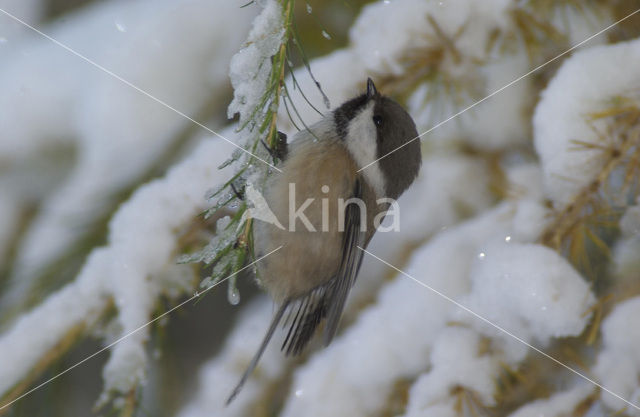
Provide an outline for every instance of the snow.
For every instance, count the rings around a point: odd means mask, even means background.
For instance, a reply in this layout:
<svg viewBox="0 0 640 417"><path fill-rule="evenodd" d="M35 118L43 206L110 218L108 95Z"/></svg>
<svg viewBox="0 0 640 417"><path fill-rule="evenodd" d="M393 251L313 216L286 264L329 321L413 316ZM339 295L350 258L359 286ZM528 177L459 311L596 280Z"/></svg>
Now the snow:
<svg viewBox="0 0 640 417"><path fill-rule="evenodd" d="M0 354L4 365L0 369L0 394L22 379L41 357L52 348L76 323L89 327L107 306L110 298L116 303L120 337L135 332L114 346L104 370L105 392L126 392L137 384L144 374L147 360L143 345L148 337L148 328L135 331L150 320L158 296L164 293L174 296L185 288L185 266L175 267L175 254L176 234L205 208L204 192L213 184L222 182L230 173L230 169L220 170L216 168L230 153L229 145L217 139L207 138L185 159L173 167L165 177L151 182L139 188L126 203L121 206L111 221L107 246L94 250L74 281L50 296L31 312L20 317L7 332L0 336ZM227 129L222 135L233 137L232 129ZM163 271L171 267L170 279ZM176 268L182 269L182 274L176 274Z"/></svg>
<svg viewBox="0 0 640 417"><path fill-rule="evenodd" d="M21 20L31 25L35 25L42 19L45 5L43 0L0 0L0 9L15 16ZM19 39L30 31L28 28L12 19L0 11L0 58L4 52L3 49L7 49L7 45Z"/></svg>
<svg viewBox="0 0 640 417"><path fill-rule="evenodd" d="M621 71L620 68L633 68L640 65L640 39L613 45L598 46L577 52L563 64L542 94L533 118L535 148L540 158L544 174L545 193L553 202L555 207L560 209L569 203L576 194L591 183L606 162L606 154L599 149L587 149L577 146L573 141L578 140L604 146L614 145L607 135L598 135L587 122L589 114L605 109L609 100L630 94L640 88L640 74L635 71ZM601 123L593 123L597 128Z"/></svg>
<svg viewBox="0 0 640 417"><path fill-rule="evenodd" d="M468 25L462 36L455 43L463 56L478 57L484 53L486 43L491 31L507 25L507 16L506 11L511 2L507 0L492 0L490 5L486 1L454 0L441 1L397 0L392 2L378 2L366 6L352 27L350 37L356 52L369 72L375 73L401 75L404 71L404 62L407 51L414 50L443 42L433 25L429 24L427 19L430 15L447 36L452 37L464 25Z"/></svg>
<svg viewBox="0 0 640 417"><path fill-rule="evenodd" d="M469 69L464 77L456 79L447 74L443 79L458 88L448 99L442 91L442 81L424 84L413 93L408 104L410 109L417 115L416 123L423 128L421 132L427 132L421 139L427 143L440 147L452 146L450 144L467 144L477 149L488 151L495 151L524 145L529 137L528 124L528 110L532 104L531 100L533 88L532 79L525 78L503 89L507 85L530 70L530 64L525 53L521 52L499 57L486 56L482 65L473 64L474 70ZM462 111L455 119L446 120Z"/></svg>
<svg viewBox="0 0 640 417"><path fill-rule="evenodd" d="M628 208L623 216L620 220L619 225L621 231L624 237L632 237L640 235L640 206L635 205Z"/></svg>
<svg viewBox="0 0 640 417"><path fill-rule="evenodd" d="M109 259L106 251L102 250L96 250L87 260L85 272L80 275L78 280L62 289L49 297L36 309L20 317L10 329L0 336L0 355L3 359L3 365L0 369L0 393L4 394L12 387L28 374L34 365L38 363L41 357L52 348L76 325L91 326L99 314L108 305L108 298L104 296L103 284L106 280L109 269Z"/></svg>
<svg viewBox="0 0 640 417"><path fill-rule="evenodd" d="M508 417L557 417L573 415L574 411L579 404L586 399L589 395L593 394L595 388L592 385L583 383L565 391L555 393L548 398L533 401L521 407Z"/></svg>
<svg viewBox="0 0 640 417"><path fill-rule="evenodd" d="M603 386L625 399L640 407L640 390L638 386L638 378L640 374L640 355L637 348L640 341L640 329L634 325L640 313L640 297L635 297L618 304L602 323L602 332L603 348L598 355L593 371L594 375L598 378ZM640 415L640 411L632 408L624 402L610 394L602 392L602 402L611 410L618 410L622 408L627 408L627 413L633 413L630 415Z"/></svg>
<svg viewBox="0 0 640 417"><path fill-rule="evenodd" d="M485 406L491 406L495 404L492 381L501 369L498 358L487 355L480 355L481 336L472 330L458 327L448 327L442 331L434 344L431 354L431 370L427 373L420 376L412 385L409 396L410 400L405 416L419 415L419 410L432 406L441 402L447 403L454 388L461 387L473 392Z"/></svg>
<svg viewBox="0 0 640 417"><path fill-rule="evenodd" d="M20 299L29 288L30 279L43 267L66 251L110 205L114 195L142 178L177 139L190 121L131 87L110 76L46 39L37 36L14 46L15 59L0 70L0 90L7 91L0 98L0 124L9 128L0 139L0 161L7 160L12 167L32 155L42 155L45 149L64 145L76 148L74 164L64 181L45 201L21 243L9 298ZM177 4L171 1L138 0L97 3L43 29L53 37L84 54L124 79L186 114L195 115L211 98L222 97L227 80L226 72L211 73L210 65L227 61L244 37L240 28L248 25L251 13L231 3L218 4L205 0L190 0ZM114 20L128 27L123 34L114 26Z"/></svg>
<svg viewBox="0 0 640 417"><path fill-rule="evenodd" d="M486 246L474 264L470 279L472 287L470 293L460 300L461 304L523 340L540 347L545 347L554 338L579 335L589 321L588 310L596 302L588 284L568 262L554 251L538 244L499 241ZM479 331L490 336L505 339L507 350L514 349L509 354L512 361L521 360L526 347L497 329L472 318L470 323ZM464 312L459 319L466 321Z"/></svg>
<svg viewBox="0 0 640 417"><path fill-rule="evenodd" d="M584 314L595 300L586 283L567 263L554 252L538 245L518 243L514 239L496 240L494 235L480 251L475 253L469 268L470 289L467 294L458 297L458 302L472 312L505 330L499 330L466 311L459 309L452 310L449 321L460 324L446 327L436 337L431 355L430 370L419 377L411 388L406 416L431 415L430 406L450 404L453 388L462 387L474 393L485 407L494 405L494 380L500 375L502 362L516 366L527 355L528 347L521 342L530 343L534 341L544 346L553 338L579 334L587 324L589 317ZM481 355L481 342L483 337L489 338L491 348Z"/></svg>
<svg viewBox="0 0 640 417"><path fill-rule="evenodd" d="M353 47L367 71L400 75L404 72L404 67L400 61L405 50L411 48L426 47L425 30L429 30L425 22L429 10L433 8L433 2L408 1L395 1L393 2L376 2L365 6L350 30L350 38L353 43ZM398 24L403 26L402 32L395 30Z"/></svg>
<svg viewBox="0 0 640 417"><path fill-rule="evenodd" d="M541 201L532 199L524 199L518 203L514 221L513 235L517 240L530 242L535 241L540 237L552 219L550 210Z"/></svg>
<svg viewBox="0 0 640 417"><path fill-rule="evenodd" d="M228 117L232 118L236 113L240 113L240 119L241 123L250 119L254 109L258 107L265 92L270 85L269 80L272 71L271 58L278 50L284 38L285 32L282 9L279 2L275 0L261 0L257 2L263 9L253 22L252 27L244 47L232 57L230 67L229 74L234 90L234 98L228 109Z"/></svg>
<svg viewBox="0 0 640 417"><path fill-rule="evenodd" d="M443 42L432 25L427 23L427 15L432 16L444 33L453 38L463 25L465 29L453 42L462 56L462 63L453 62L448 53L437 69L444 79L463 85L463 92L457 100L441 97L425 104L425 99L433 85L425 83L414 91L408 102L409 111L414 117L421 133L444 121L465 107L497 91L534 68L528 56L520 46L515 52L498 55L487 51L486 45L494 30L499 30L506 38L518 30L510 18L511 2L504 0L494 0L491 5L477 0L453 0L441 1L398 0L389 2L377 2L365 6L350 31L351 44L346 48L310 61L313 74L335 106L363 91L366 77L371 75L375 81L389 75L398 76L403 74L415 51L442 47ZM422 137L422 141L440 146L455 143L468 144L482 150L493 151L525 145L530 135L528 115L535 95L533 77L527 77ZM588 28L609 22L606 12L582 15L574 11L564 10L553 15L561 29L566 23L571 30L569 40L571 45L583 40L589 35ZM295 75L305 94L318 110L325 111L322 98L304 67L295 71ZM292 78L288 76L287 84L294 103L306 125L310 125L320 117L293 88ZM280 108L279 126L288 133L293 133L293 126L288 120L285 109ZM303 125L297 116L292 115L299 127Z"/></svg>
<svg viewBox="0 0 640 417"><path fill-rule="evenodd" d="M411 54L419 50L446 48L443 60L437 64L439 73L443 76L435 83L450 82L460 84L467 90L456 99L438 99L424 103L431 89L440 88L431 84L424 84L416 90L409 102L410 112L416 116L416 123L422 132L445 120L468 105L489 95L528 71L530 65L524 52L512 54L498 59L487 54L487 43L496 30L505 32L511 29L509 13L511 1L497 0L488 5L486 1L454 0L428 2L412 0L387 2L379 2L366 6L350 32L354 50L369 73L401 76L406 70L406 64L412 62ZM423 140L441 145L454 140L463 141L481 149L493 150L525 143L528 132L521 127L527 124L526 111L531 104L526 97L531 97L531 80L525 79L450 122L424 136ZM460 58L453 58L439 30L454 44ZM438 29L428 22L428 15L437 23ZM479 61L484 63L477 69Z"/></svg>
<svg viewBox="0 0 640 417"><path fill-rule="evenodd" d="M456 220L477 212L488 207L492 204L492 197L489 191L489 174L486 164L482 159L450 153L436 153L425 158L421 169L421 173L415 185L406 192L411 195L411 203L406 205L402 221L409 225L422 223L427 219L439 225L452 225ZM407 231L416 233L413 240L418 241L424 238L424 233L418 228L406 227Z"/></svg>
<svg viewBox="0 0 640 417"><path fill-rule="evenodd" d="M528 110L532 104L530 97L534 97L532 79L523 79L498 93L476 107L461 121L470 144L479 149L492 151L526 144L530 136ZM480 70L480 74L485 80L481 98L498 91L521 75L527 73L531 65L524 51L499 59L490 59Z"/></svg>
<svg viewBox="0 0 640 417"><path fill-rule="evenodd" d="M570 45L576 45L603 29L615 21L611 15L611 11L602 4L596 4L588 8L576 8L567 4L559 3L550 22L562 30L567 36L567 43ZM589 46L603 44L606 40L606 36L599 36L590 41Z"/></svg>
<svg viewBox="0 0 640 417"><path fill-rule="evenodd" d="M229 146L218 140L208 139L199 146L188 159L171 169L165 179L153 182L141 188L121 207L112 220L110 238L114 253L113 275L109 281L119 312L119 318L124 334L134 330L149 320L156 298L164 288L146 277L162 272L167 263L174 264L175 236L176 231L204 209L203 192L213 184L222 182L231 170L216 170L228 155ZM113 389L123 392L122 387L131 387L129 378L131 362L143 373L142 345L146 341L147 331L141 331L114 346L111 357L105 368L105 380L106 390ZM227 137L233 136L228 128L223 134Z"/></svg>
<svg viewBox="0 0 640 417"><path fill-rule="evenodd" d="M544 198L542 169L538 163L530 162L520 162L508 165L505 170L506 180L508 184L507 197L522 200L529 199L536 200L540 200Z"/></svg>

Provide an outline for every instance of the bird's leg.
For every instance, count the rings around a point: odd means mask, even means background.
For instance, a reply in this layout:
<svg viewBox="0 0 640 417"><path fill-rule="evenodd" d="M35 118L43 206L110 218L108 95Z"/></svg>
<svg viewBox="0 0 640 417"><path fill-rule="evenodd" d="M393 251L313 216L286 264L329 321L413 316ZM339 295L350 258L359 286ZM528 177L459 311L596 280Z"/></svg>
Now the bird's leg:
<svg viewBox="0 0 640 417"><path fill-rule="evenodd" d="M230 184L230 185L235 195L239 200L244 201L245 197L244 192L244 187L239 191L233 183L232 181Z"/></svg>
<svg viewBox="0 0 640 417"><path fill-rule="evenodd" d="M282 132L278 131L278 139L275 150L276 154L276 155L279 159L283 161L286 159L288 152L287 135Z"/></svg>
<svg viewBox="0 0 640 417"><path fill-rule="evenodd" d="M282 132L278 131L278 137L275 146L271 147L263 140L261 139L262 144L273 159L275 164L278 160L284 161L286 159L288 151L287 139L287 135Z"/></svg>

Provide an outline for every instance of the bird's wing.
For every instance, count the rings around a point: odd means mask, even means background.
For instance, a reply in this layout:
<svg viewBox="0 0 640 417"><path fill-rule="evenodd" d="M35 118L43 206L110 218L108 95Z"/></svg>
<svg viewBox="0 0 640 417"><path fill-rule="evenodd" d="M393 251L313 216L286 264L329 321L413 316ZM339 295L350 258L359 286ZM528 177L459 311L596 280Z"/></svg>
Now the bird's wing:
<svg viewBox="0 0 640 417"><path fill-rule="evenodd" d="M290 302L289 308L289 312L285 321L283 327L289 325L289 330L281 348L287 355L295 355L300 354L312 337L321 321L326 315L328 304L330 300L330 285L326 284L318 287L305 296Z"/></svg>
<svg viewBox="0 0 640 417"><path fill-rule="evenodd" d="M332 280L328 291L326 311L327 321L324 331L323 337L325 346L329 344L335 335L348 294L351 288L354 284L362 262L364 252L360 248L364 247L365 243L365 232L361 231L361 218L360 207L356 204L348 204L345 210L345 228L343 236L342 251L342 260L337 275ZM354 198L361 199L363 195L361 179L357 178L355 184L353 195Z"/></svg>
<svg viewBox="0 0 640 417"><path fill-rule="evenodd" d="M341 264L336 275L328 282L316 288L306 295L296 300L290 300L289 307L289 312L284 326L289 325L289 329L281 349L288 355L298 355L308 343L322 319L327 318L327 322L324 331L324 341L325 345L330 343L336 332L349 291L354 283L363 258L363 251L357 247L365 247L365 233L360 231L361 227L361 219L359 206L355 204L348 204L345 209L345 229L343 235ZM362 187L361 180L357 179L355 184L353 192L351 197L362 199Z"/></svg>

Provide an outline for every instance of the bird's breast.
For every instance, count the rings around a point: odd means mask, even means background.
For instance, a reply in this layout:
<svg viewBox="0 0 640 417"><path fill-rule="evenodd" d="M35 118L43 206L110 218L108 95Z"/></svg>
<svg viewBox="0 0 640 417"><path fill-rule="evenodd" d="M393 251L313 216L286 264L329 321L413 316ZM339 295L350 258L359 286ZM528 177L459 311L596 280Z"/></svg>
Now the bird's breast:
<svg viewBox="0 0 640 417"><path fill-rule="evenodd" d="M357 165L339 141L309 141L292 144L287 160L282 164L282 173L274 173L267 183L264 196L270 208L284 228L258 221L254 225L254 247L257 258L282 245L276 253L260 262L258 268L260 281L276 299L281 299L300 296L331 279L335 275L342 258L342 243L344 227L344 210L355 189ZM368 212L375 203L372 189L365 184L362 199ZM367 223L371 223L372 219L367 219Z"/></svg>

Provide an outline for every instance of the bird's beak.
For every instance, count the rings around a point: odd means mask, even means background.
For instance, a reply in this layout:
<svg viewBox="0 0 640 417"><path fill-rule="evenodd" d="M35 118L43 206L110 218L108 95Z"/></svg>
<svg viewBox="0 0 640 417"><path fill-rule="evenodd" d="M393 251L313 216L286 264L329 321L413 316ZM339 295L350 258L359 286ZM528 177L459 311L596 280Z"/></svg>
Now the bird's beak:
<svg viewBox="0 0 640 417"><path fill-rule="evenodd" d="M368 77L367 82L367 98L371 98L376 95L378 94L377 90L372 79Z"/></svg>

